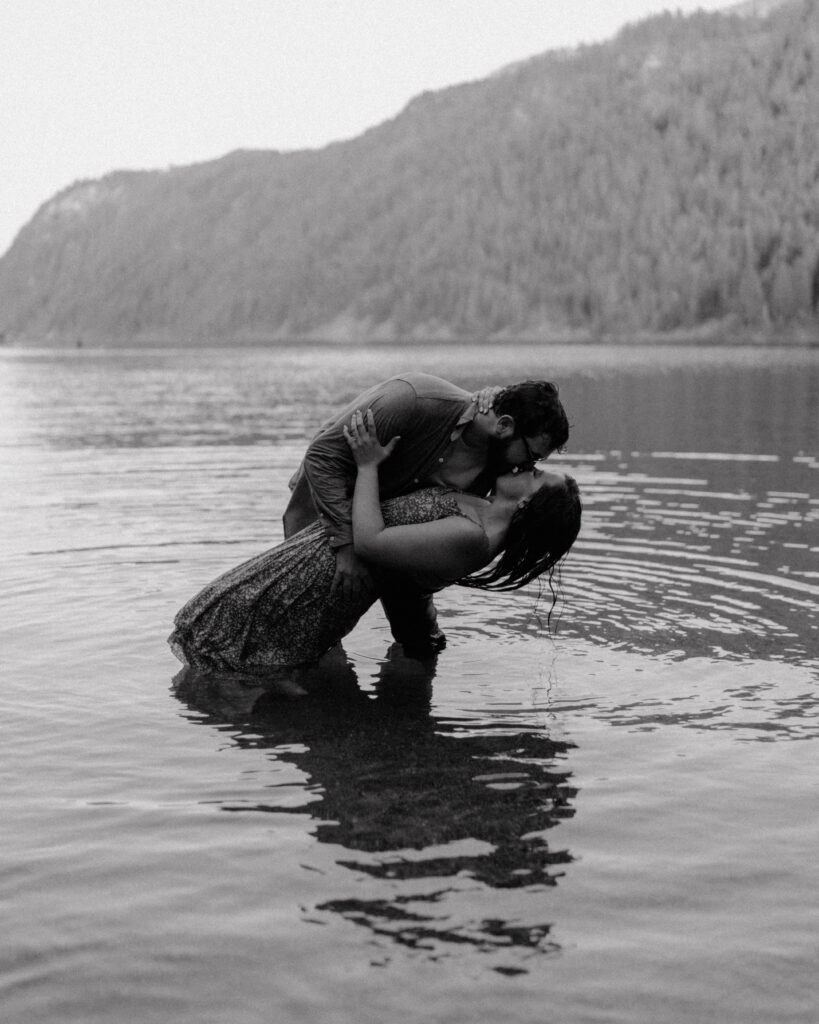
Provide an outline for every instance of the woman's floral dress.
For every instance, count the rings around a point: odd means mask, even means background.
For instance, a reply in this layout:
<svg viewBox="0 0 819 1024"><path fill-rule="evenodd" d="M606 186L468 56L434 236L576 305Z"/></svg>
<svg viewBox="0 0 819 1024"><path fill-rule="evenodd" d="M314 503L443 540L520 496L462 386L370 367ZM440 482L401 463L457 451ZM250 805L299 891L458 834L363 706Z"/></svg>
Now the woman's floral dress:
<svg viewBox="0 0 819 1024"><path fill-rule="evenodd" d="M256 672L314 662L349 633L379 595L374 587L353 601L330 593L335 570L335 556L326 539L324 528L316 522L283 543L247 561L217 578L186 604L174 619L175 628L168 641L178 659L195 669L223 672ZM417 524L462 514L451 491L436 486L383 502L382 512L386 526Z"/></svg>

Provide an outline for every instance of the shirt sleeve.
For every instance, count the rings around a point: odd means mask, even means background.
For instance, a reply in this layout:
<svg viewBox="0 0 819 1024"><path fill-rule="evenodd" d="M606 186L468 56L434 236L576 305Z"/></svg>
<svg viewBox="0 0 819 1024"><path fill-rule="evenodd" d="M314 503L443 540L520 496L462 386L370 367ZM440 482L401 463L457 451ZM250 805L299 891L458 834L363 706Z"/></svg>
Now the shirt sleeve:
<svg viewBox="0 0 819 1024"><path fill-rule="evenodd" d="M356 465L343 434L343 427L349 425L354 409L359 409L363 413L368 407L372 408L378 437L383 445L396 435L404 435L413 424L416 396L414 388L403 380L394 380L366 393L349 406L339 418L321 430L309 445L303 463L304 470L317 511L331 547L336 548L352 542L351 507L356 474ZM391 458L401 457L397 451Z"/></svg>

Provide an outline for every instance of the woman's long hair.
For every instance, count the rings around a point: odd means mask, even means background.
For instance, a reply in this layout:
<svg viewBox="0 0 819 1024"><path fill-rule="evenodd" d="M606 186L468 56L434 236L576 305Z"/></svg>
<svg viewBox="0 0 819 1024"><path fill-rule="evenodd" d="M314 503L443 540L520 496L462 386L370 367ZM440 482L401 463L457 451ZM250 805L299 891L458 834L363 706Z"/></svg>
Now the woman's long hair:
<svg viewBox="0 0 819 1024"><path fill-rule="evenodd" d="M552 574L555 568L568 552L578 535L581 523L582 506L578 486L574 478L567 475L563 487L545 487L535 493L524 507L516 509L511 519L502 552L488 568L459 580L460 585L485 590L502 591L518 589L544 573Z"/></svg>

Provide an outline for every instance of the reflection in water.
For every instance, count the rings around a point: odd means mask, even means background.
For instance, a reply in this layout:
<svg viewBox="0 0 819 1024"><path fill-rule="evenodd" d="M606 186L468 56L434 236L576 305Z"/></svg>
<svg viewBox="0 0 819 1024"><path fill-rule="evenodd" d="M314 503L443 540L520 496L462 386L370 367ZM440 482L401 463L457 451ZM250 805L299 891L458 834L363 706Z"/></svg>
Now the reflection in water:
<svg viewBox="0 0 819 1024"><path fill-rule="evenodd" d="M231 737L239 747L268 750L270 757L296 765L307 776L302 807L223 802L223 810L308 815L316 820L315 836L320 843L336 844L355 854L336 862L369 880L367 898L330 899L313 909L312 914L331 912L413 948L440 953L440 944L466 944L481 949L523 947L542 952L553 950L547 922L524 923L496 914L474 920L476 889L536 891L555 884L571 857L566 851L551 851L543 833L574 813L567 771L556 770L553 763L565 755L569 745L539 733L483 728L480 734L461 731L432 717L429 704L436 663L407 659L395 645L380 666L374 694L361 690L354 668L340 647L313 669L298 674L297 682L309 695L292 701L288 685L181 671L174 680L175 694L187 707L206 714L202 724L233 726ZM388 882L390 894L370 896L373 881ZM464 890L471 894L460 910L455 909ZM425 880L433 887L419 891L418 883Z"/></svg>

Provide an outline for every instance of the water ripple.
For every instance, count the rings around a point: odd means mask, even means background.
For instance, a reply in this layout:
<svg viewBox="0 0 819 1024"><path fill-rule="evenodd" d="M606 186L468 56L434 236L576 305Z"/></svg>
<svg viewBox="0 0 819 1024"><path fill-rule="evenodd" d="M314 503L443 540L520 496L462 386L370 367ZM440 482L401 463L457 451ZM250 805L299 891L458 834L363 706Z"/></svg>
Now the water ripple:
<svg viewBox="0 0 819 1024"><path fill-rule="evenodd" d="M648 456L631 455L625 470L598 464L576 466L586 504L584 530L565 567L563 579L570 629L614 644L625 641L641 649L682 649L692 656L728 651L737 656L814 660L819 643L819 502L810 489L780 486L782 464L777 457L707 453L654 453ZM677 459L696 461L704 475L675 479L664 472ZM708 471L708 463L728 463L719 469L720 487Z"/></svg>

